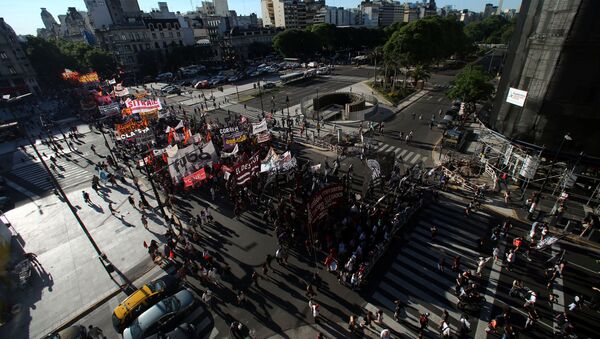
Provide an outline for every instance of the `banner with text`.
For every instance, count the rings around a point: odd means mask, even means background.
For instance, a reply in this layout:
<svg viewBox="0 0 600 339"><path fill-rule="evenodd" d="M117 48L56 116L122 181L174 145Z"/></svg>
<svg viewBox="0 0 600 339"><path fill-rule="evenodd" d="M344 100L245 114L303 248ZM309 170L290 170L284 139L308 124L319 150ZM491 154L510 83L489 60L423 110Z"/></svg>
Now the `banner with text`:
<svg viewBox="0 0 600 339"><path fill-rule="evenodd" d="M218 157L212 141L210 141L201 148L193 144L181 149L177 149L174 153L167 149L167 155L169 172L174 183L179 183L183 178L196 172L205 166L209 166L218 161Z"/></svg>
<svg viewBox="0 0 600 339"><path fill-rule="evenodd" d="M127 108L128 108L134 113L146 112L156 110L161 110L162 106L160 100L140 100L136 99L136 100L127 99L125 102Z"/></svg>
<svg viewBox="0 0 600 339"><path fill-rule="evenodd" d="M332 184L322 189L314 194L308 204L308 223L310 226L326 216L330 208L342 202L344 191L342 184Z"/></svg>
<svg viewBox="0 0 600 339"><path fill-rule="evenodd" d="M257 134L264 132L268 130L267 123L268 122L264 119L259 123L253 123L252 126L253 129L252 134L256 135Z"/></svg>
<svg viewBox="0 0 600 339"><path fill-rule="evenodd" d="M98 106L99 111L102 115L106 116L110 116L114 115L119 114L120 110L120 106L118 102L116 102L106 105Z"/></svg>
<svg viewBox="0 0 600 339"><path fill-rule="evenodd" d="M234 167L234 171L235 177L237 181L237 185L243 185L249 181L252 177L254 175L258 174L260 169L260 163L259 154L258 152L247 160L243 162L239 163Z"/></svg>

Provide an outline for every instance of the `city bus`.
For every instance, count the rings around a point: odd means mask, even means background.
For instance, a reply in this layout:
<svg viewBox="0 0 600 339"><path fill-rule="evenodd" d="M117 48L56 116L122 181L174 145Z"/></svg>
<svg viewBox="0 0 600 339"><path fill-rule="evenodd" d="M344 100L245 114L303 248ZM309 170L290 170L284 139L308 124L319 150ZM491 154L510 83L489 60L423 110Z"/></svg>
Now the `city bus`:
<svg viewBox="0 0 600 339"><path fill-rule="evenodd" d="M280 79L283 84L291 83L292 82L301 80L305 78L305 73L303 72L292 72L294 73L290 73L280 76Z"/></svg>

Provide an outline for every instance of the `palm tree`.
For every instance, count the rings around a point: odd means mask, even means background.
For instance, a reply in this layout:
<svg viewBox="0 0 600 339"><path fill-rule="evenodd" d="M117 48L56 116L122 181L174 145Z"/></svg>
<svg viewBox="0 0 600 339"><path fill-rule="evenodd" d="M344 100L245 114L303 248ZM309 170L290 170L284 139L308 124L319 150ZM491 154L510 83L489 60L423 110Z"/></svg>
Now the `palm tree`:
<svg viewBox="0 0 600 339"><path fill-rule="evenodd" d="M415 88L418 82L418 81L422 80L426 82L430 79L431 75L431 74L427 66L419 64L414 67L409 73L410 77L412 78L414 82L414 83Z"/></svg>

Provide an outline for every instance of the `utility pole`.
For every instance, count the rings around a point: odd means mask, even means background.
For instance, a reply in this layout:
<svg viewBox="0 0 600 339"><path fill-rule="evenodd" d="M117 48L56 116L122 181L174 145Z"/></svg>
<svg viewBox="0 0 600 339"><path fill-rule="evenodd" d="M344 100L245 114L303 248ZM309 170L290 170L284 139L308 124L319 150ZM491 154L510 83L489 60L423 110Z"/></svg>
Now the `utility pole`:
<svg viewBox="0 0 600 339"><path fill-rule="evenodd" d="M165 212L164 207L161 200L155 185L154 181L144 157L142 160L146 173L147 176L151 185L152 189L156 199L162 215L167 225L170 225L170 221L167 216Z"/></svg>

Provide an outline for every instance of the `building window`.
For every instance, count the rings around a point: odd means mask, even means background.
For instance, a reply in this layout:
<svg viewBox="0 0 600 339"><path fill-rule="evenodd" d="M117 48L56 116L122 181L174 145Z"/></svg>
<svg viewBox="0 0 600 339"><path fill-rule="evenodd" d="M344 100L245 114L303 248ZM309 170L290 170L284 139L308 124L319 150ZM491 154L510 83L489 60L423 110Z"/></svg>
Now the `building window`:
<svg viewBox="0 0 600 339"><path fill-rule="evenodd" d="M133 48L134 52L137 52L138 50L137 44L136 46L134 43Z"/></svg>
<svg viewBox="0 0 600 339"><path fill-rule="evenodd" d="M167 48L167 44L166 41L163 41L163 47L166 48Z"/></svg>
<svg viewBox="0 0 600 339"><path fill-rule="evenodd" d="M182 46L183 46L183 44L182 40L179 40L179 45Z"/></svg>
<svg viewBox="0 0 600 339"><path fill-rule="evenodd" d="M12 74L16 74L17 73L14 67L13 66L9 66L8 68L10 73Z"/></svg>
<svg viewBox="0 0 600 339"><path fill-rule="evenodd" d="M181 33L180 32L176 32L177 37L180 37L181 35Z"/></svg>
<svg viewBox="0 0 600 339"><path fill-rule="evenodd" d="M143 32L143 38L146 39L148 38L146 37L148 37L146 32Z"/></svg>
<svg viewBox="0 0 600 339"><path fill-rule="evenodd" d="M157 38L156 33L152 33L152 38L155 39Z"/></svg>
<svg viewBox="0 0 600 339"><path fill-rule="evenodd" d="M162 30L163 28L162 24L159 24L157 25L159 30Z"/></svg>
<svg viewBox="0 0 600 339"><path fill-rule="evenodd" d="M160 37L164 39L165 37L165 36L164 32L161 32L160 35Z"/></svg>
<svg viewBox="0 0 600 339"><path fill-rule="evenodd" d="M171 28L171 24L169 23L167 23L166 26L169 31Z"/></svg>
<svg viewBox="0 0 600 339"><path fill-rule="evenodd" d="M8 55L3 51L1 51L0 54L0 59L4 60L8 59Z"/></svg>
<svg viewBox="0 0 600 339"><path fill-rule="evenodd" d="M147 42L145 48L148 49L150 49L150 44L148 43Z"/></svg>
<svg viewBox="0 0 600 339"><path fill-rule="evenodd" d="M135 39L138 40L140 39L140 37L139 33L135 33Z"/></svg>
<svg viewBox="0 0 600 339"><path fill-rule="evenodd" d="M169 32L169 37L172 38L173 38L173 32Z"/></svg>
<svg viewBox="0 0 600 339"><path fill-rule="evenodd" d="M180 29L180 27L178 23L175 23L174 25L175 29Z"/></svg>
<svg viewBox="0 0 600 339"><path fill-rule="evenodd" d="M127 41L126 35L124 34L121 35L121 40L125 41L126 39Z"/></svg>
<svg viewBox="0 0 600 339"><path fill-rule="evenodd" d="M155 42L155 48L157 49L161 48L160 47L158 42Z"/></svg>
<svg viewBox="0 0 600 339"><path fill-rule="evenodd" d="M148 26L152 32L154 29L154 25L153 24L149 24Z"/></svg>

